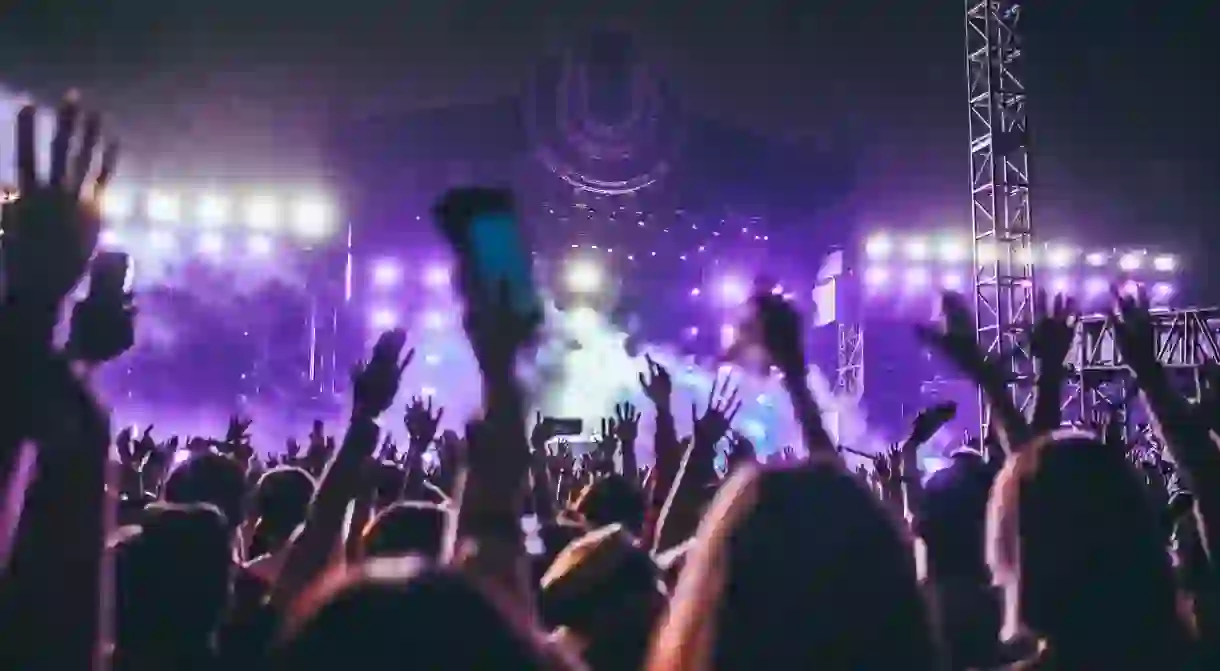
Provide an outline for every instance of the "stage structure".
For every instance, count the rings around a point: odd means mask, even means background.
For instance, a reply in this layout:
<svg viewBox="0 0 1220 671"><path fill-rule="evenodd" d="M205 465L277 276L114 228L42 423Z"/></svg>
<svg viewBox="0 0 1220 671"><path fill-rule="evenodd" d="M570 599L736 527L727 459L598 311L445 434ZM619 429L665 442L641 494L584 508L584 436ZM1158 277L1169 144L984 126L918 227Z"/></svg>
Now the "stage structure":
<svg viewBox="0 0 1220 671"><path fill-rule="evenodd" d="M1036 369L1029 347L1036 287L1033 259L1035 236L1030 205L1029 133L1026 115L1026 91L1023 79L1023 44L1018 30L1023 4L1017 0L966 0L966 54L968 99L971 212L974 268L973 286L978 345L994 356L999 356L1008 364L1008 389L1017 408L1026 409L1032 399ZM981 432L990 422L990 408L980 392L978 399Z"/></svg>
<svg viewBox="0 0 1220 671"><path fill-rule="evenodd" d="M1125 423L1135 390L1132 377L1115 344L1113 328L1106 315L1091 315L1081 319L1078 325L1076 341L1068 362L1070 378L1063 406L1067 416L1085 422L1090 422L1097 410L1112 412ZM1169 372L1179 391L1192 398L1198 398L1203 386L1203 369L1206 364L1220 361L1220 308L1192 308L1153 312L1157 358Z"/></svg>

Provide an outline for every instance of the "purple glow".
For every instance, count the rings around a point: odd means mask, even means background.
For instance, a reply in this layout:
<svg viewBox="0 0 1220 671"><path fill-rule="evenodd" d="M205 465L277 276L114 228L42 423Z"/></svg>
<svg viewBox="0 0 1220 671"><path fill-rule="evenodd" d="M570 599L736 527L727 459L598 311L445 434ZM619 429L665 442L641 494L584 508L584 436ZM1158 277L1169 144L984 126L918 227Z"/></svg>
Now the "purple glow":
<svg viewBox="0 0 1220 671"><path fill-rule="evenodd" d="M397 326L399 322L398 316L394 311L387 308L375 309L370 316L370 326L376 330L385 330L393 328Z"/></svg>
<svg viewBox="0 0 1220 671"><path fill-rule="evenodd" d="M393 286L398 284L401 279L402 273L400 266L396 262L388 260L379 260L375 262L372 268L372 278L374 285L384 288Z"/></svg>
<svg viewBox="0 0 1220 671"><path fill-rule="evenodd" d="M435 265L427 268L423 279L425 286L431 289L443 289L450 284L450 274L446 267L439 265Z"/></svg>
<svg viewBox="0 0 1220 671"><path fill-rule="evenodd" d="M1109 284L1106 279L1098 277L1088 278L1085 284L1085 291L1087 295L1094 296L1105 293L1109 289Z"/></svg>
<svg viewBox="0 0 1220 671"><path fill-rule="evenodd" d="M889 273L887 269L879 267L873 267L866 270L865 276L865 280L868 285L874 287L879 287L887 283L889 279Z"/></svg>

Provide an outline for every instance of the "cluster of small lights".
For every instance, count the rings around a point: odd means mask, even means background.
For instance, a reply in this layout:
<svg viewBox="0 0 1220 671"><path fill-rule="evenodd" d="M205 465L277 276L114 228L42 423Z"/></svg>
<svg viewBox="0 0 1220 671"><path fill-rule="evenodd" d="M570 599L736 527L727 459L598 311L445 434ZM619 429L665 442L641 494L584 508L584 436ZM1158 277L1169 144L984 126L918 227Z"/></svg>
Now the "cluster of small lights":
<svg viewBox="0 0 1220 671"><path fill-rule="evenodd" d="M268 235L290 232L308 241L318 241L328 238L336 229L337 218L334 206L328 198L312 195L284 199L273 195L256 195L244 197L232 197L216 193L201 193L188 196L172 191L151 190L142 194L111 188L100 203L103 215L112 226L130 222L145 222L163 230L184 227L220 230L237 227Z"/></svg>
<svg viewBox="0 0 1220 671"><path fill-rule="evenodd" d="M1063 244L1051 244L1032 248L1019 248L1013 262L1052 271L1049 277L1039 274L1049 291L1089 298L1106 295L1115 276L1132 278L1127 285L1145 287L1153 301L1165 302L1175 293L1174 285L1166 277L1178 269L1177 257L1166 254L1153 254L1146 250L1103 250L1089 251ZM871 236L865 243L865 256L869 263L864 272L864 283L872 295L887 293L890 287L898 287L897 293L921 293L930 288L964 291L971 285L972 248L968 241L954 236L914 236L899 238L886 234ZM989 264L997 261L997 246L984 243L979 250L979 264Z"/></svg>

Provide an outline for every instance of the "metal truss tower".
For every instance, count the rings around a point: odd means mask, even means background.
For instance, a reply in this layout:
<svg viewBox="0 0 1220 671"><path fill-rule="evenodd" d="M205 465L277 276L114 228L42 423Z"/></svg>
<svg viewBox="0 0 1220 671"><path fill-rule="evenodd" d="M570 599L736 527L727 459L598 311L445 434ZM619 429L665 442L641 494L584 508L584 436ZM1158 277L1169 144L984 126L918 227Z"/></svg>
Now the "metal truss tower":
<svg viewBox="0 0 1220 671"><path fill-rule="evenodd" d="M1027 342L1032 323L1035 285L1033 262L1034 232L1030 210L1029 137L1026 115L1026 93L1021 65L1023 58L1019 28L1021 0L966 0L965 7L966 54L971 168L971 215L974 245L974 297L978 344L988 352L1010 362L1008 384L1015 405L1024 410L1033 396L1035 369ZM983 429L989 424L991 412L980 393L979 416Z"/></svg>
<svg viewBox="0 0 1220 671"><path fill-rule="evenodd" d="M1081 318L1077 328L1077 339L1068 361L1070 379L1063 405L1067 417L1090 422L1094 412L1105 407L1116 410L1121 416L1126 416L1128 403L1134 391L1131 375L1114 344L1113 327L1103 314ZM1153 311L1157 358L1170 373L1180 391L1190 397L1198 398L1203 386L1203 368L1206 363L1220 361L1220 308Z"/></svg>

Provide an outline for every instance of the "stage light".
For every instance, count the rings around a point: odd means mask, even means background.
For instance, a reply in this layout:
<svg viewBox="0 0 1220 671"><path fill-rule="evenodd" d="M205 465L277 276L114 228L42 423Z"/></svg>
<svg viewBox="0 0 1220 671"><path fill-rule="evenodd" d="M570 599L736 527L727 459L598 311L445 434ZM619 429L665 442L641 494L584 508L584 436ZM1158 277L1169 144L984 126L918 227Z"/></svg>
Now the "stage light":
<svg viewBox="0 0 1220 671"><path fill-rule="evenodd" d="M964 246L958 240L945 240L940 243L938 254L941 260L948 263L959 263L966 259L967 252Z"/></svg>
<svg viewBox="0 0 1220 671"><path fill-rule="evenodd" d="M1086 257L1086 262L1089 266L1096 267L1101 267L1107 264L1108 256L1105 252L1091 252Z"/></svg>
<svg viewBox="0 0 1220 671"><path fill-rule="evenodd" d="M882 234L878 234L869 238L866 242L865 248L866 254L869 258L880 260L888 258L891 254L893 249L893 244L888 235Z"/></svg>
<svg viewBox="0 0 1220 671"><path fill-rule="evenodd" d="M272 241L267 236L261 235L253 235L247 241L247 251L254 255L265 256L271 253L272 249Z"/></svg>
<svg viewBox="0 0 1220 671"><path fill-rule="evenodd" d="M1104 278L1098 277L1088 278L1085 284L1085 289L1087 295L1094 296L1105 293L1109 290L1109 282Z"/></svg>
<svg viewBox="0 0 1220 671"><path fill-rule="evenodd" d="M128 219L134 212L134 201L130 194L122 191L110 190L103 193L100 205L100 210L104 218L108 220Z"/></svg>
<svg viewBox="0 0 1220 671"><path fill-rule="evenodd" d="M1152 298L1155 300L1162 301L1168 299L1174 292L1174 288L1172 284L1167 282L1158 282L1152 286Z"/></svg>
<svg viewBox="0 0 1220 671"><path fill-rule="evenodd" d="M603 278L601 268L593 262L586 260L572 261L567 268L566 281L569 290L576 293L593 293L600 290Z"/></svg>
<svg viewBox="0 0 1220 671"><path fill-rule="evenodd" d="M372 280L374 285L381 288L385 288L395 286L400 282L402 273L401 269L397 263L391 260L379 260L373 264L372 271Z"/></svg>
<svg viewBox="0 0 1220 671"><path fill-rule="evenodd" d="M293 226L299 235L312 239L319 239L327 236L330 232L334 222L333 208L330 204L319 198L311 198L297 202L294 207L293 218Z"/></svg>
<svg viewBox="0 0 1220 671"><path fill-rule="evenodd" d="M1069 279L1065 277L1056 277L1051 282L1051 291L1055 294L1066 294L1070 293L1071 283Z"/></svg>
<svg viewBox="0 0 1220 671"><path fill-rule="evenodd" d="M224 249L224 240L222 236L216 233L205 233L200 238L198 244L200 251L206 254L213 255L222 253Z"/></svg>
<svg viewBox="0 0 1220 671"><path fill-rule="evenodd" d="M1129 253L1121 256L1119 260L1119 267L1121 270L1129 272L1137 270L1141 267L1142 263L1141 255L1136 253Z"/></svg>
<svg viewBox="0 0 1220 671"><path fill-rule="evenodd" d="M164 252L172 250L177 246L176 238L168 232L160 230L153 230L149 236L149 244L155 251Z"/></svg>
<svg viewBox="0 0 1220 671"><path fill-rule="evenodd" d="M370 325L373 329L381 331L395 328L399 322L398 315L392 310L385 308L381 308L373 311L370 316Z"/></svg>
<svg viewBox="0 0 1220 671"><path fill-rule="evenodd" d="M914 289L922 288L927 285L929 279L927 270L922 268L910 268L905 272L904 277L905 288Z"/></svg>
<svg viewBox="0 0 1220 671"><path fill-rule="evenodd" d="M1074 255L1071 249L1064 247L1055 247L1048 250L1047 255L1047 264L1054 268L1065 268L1071 265Z"/></svg>
<svg viewBox="0 0 1220 671"><path fill-rule="evenodd" d="M866 284L872 287L879 287L887 283L889 279L889 273L886 268L878 267L871 267L866 270L865 277Z"/></svg>
<svg viewBox="0 0 1220 671"><path fill-rule="evenodd" d="M929 252L927 243L921 239L914 239L908 241L905 246L905 252L908 258L915 261L923 261L928 258Z"/></svg>
<svg viewBox="0 0 1220 671"><path fill-rule="evenodd" d="M431 310L424 313L423 318L424 327L429 330L438 331L443 329L446 325L445 314L434 310Z"/></svg>
<svg viewBox="0 0 1220 671"><path fill-rule="evenodd" d="M245 216L247 225L255 230L268 231L276 229L280 224L280 210L278 202L274 198L263 196L251 199L246 205Z"/></svg>
<svg viewBox="0 0 1220 671"><path fill-rule="evenodd" d="M173 194L154 192L149 195L147 203L147 216L153 223L177 223L181 217L181 204L179 198Z"/></svg>
<svg viewBox="0 0 1220 671"><path fill-rule="evenodd" d="M228 200L220 196L213 194L208 194L201 198L199 206L199 218L202 223L209 226L217 226L229 223L231 215L231 206Z"/></svg>
<svg viewBox="0 0 1220 671"><path fill-rule="evenodd" d="M448 269L442 265L431 265L425 271L423 281L428 288L438 290L446 288L450 282L450 275Z"/></svg>
<svg viewBox="0 0 1220 671"><path fill-rule="evenodd" d="M954 291L961 291L964 287L964 283L962 275L958 273L949 273L942 277L942 287L947 290Z"/></svg>
<svg viewBox="0 0 1220 671"><path fill-rule="evenodd" d="M749 294L748 285L737 277L727 277L722 279L719 288L719 296L722 301L727 304L734 305L740 304L748 300Z"/></svg>
<svg viewBox="0 0 1220 671"><path fill-rule="evenodd" d="M1168 255L1161 255L1153 258L1153 268L1159 272L1171 272L1175 270L1177 265L1175 257Z"/></svg>

